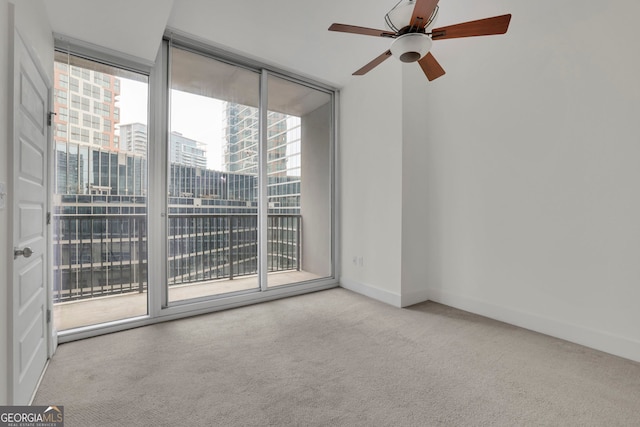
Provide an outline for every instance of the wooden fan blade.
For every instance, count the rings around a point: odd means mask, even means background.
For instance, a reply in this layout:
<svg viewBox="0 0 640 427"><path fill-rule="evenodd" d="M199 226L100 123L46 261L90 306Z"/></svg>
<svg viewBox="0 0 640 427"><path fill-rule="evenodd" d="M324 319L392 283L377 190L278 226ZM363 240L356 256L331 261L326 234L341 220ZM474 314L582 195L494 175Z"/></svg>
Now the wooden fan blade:
<svg viewBox="0 0 640 427"><path fill-rule="evenodd" d="M383 37L394 37L397 35L393 32L357 26L342 24L335 23L330 26L328 30L331 31L343 32L348 33L365 35Z"/></svg>
<svg viewBox="0 0 640 427"><path fill-rule="evenodd" d="M507 32L512 14L507 14L499 16L462 23L445 27L438 28L432 30L432 39L435 40L479 36L503 34Z"/></svg>
<svg viewBox="0 0 640 427"><path fill-rule="evenodd" d="M439 0L417 0L413 12L412 17L410 22L412 27L424 28L438 3Z"/></svg>
<svg viewBox="0 0 640 427"><path fill-rule="evenodd" d="M391 56L391 52L392 51L388 50L382 54L352 74L355 75L359 75L357 76L363 75L367 73L377 66L389 57Z"/></svg>
<svg viewBox="0 0 640 427"><path fill-rule="evenodd" d="M437 61L433 55L430 52L418 61L420 66L425 74L429 81L435 80L436 78L440 77L445 74L444 70Z"/></svg>

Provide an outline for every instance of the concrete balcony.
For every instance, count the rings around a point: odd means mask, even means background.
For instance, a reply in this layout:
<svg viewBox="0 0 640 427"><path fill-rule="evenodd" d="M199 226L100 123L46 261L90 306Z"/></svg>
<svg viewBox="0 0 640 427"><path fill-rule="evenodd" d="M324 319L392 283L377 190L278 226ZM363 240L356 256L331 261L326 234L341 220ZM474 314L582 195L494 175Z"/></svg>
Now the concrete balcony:
<svg viewBox="0 0 640 427"><path fill-rule="evenodd" d="M146 215L62 215L54 217L54 325L59 331L146 315L148 308ZM169 216L168 253L166 264L159 268L167 268L169 304L201 297L216 298L229 293L259 291L258 274L257 216L244 214L182 214ZM323 277L302 269L301 254L301 229L302 219L300 215L269 215L267 234L267 283L270 288L303 282Z"/></svg>
<svg viewBox="0 0 640 427"><path fill-rule="evenodd" d="M147 294L146 290L142 292L134 292L58 303L54 304L53 317L55 328L59 331L147 315ZM170 286L168 290L169 302L175 302L204 297L216 298L230 293L253 290L258 291L257 276L246 276L238 279L223 279L180 285ZM322 278L312 273L303 271L282 271L268 274L268 284L270 288L289 285L297 283Z"/></svg>

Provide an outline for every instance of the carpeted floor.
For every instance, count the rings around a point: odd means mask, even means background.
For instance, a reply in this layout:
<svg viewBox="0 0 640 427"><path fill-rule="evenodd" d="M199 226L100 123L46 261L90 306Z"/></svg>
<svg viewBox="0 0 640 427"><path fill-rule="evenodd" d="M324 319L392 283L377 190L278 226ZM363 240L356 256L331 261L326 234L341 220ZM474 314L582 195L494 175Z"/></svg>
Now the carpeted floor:
<svg viewBox="0 0 640 427"><path fill-rule="evenodd" d="M640 426L640 364L427 301L407 309L398 309L339 288L312 294L175 321L61 345L50 364L33 404L44 405L65 405L65 426L356 426Z"/></svg>

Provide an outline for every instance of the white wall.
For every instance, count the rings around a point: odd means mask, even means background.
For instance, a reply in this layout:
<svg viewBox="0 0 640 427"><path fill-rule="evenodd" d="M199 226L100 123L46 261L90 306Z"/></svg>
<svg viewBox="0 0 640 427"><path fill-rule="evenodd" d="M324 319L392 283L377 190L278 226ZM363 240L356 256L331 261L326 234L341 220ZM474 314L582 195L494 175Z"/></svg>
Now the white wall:
<svg viewBox="0 0 640 427"><path fill-rule="evenodd" d="M49 80L53 81L53 40L50 27L44 11L44 5L41 0L27 1L17 1L14 9L12 2L5 0L0 0L0 130L0 182L6 182L9 186L9 168L11 164L9 153L11 116L10 111L12 99L11 95L13 88L9 83L12 65L10 54L10 42L13 38L12 34L14 23L30 49L35 53L44 69L48 72ZM10 285L10 272L8 263L12 262L11 252L12 226L8 221L9 204L4 210L0 210L0 309L3 317L0 326L0 404L5 404L8 400L8 392L7 388L9 371L8 358L8 338L11 325L9 317L9 305L7 290Z"/></svg>
<svg viewBox="0 0 640 427"><path fill-rule="evenodd" d="M340 175L341 285L394 305L400 306L401 237L402 169L402 115L401 70L400 65L389 60L363 77L355 78L341 93L340 137L339 148Z"/></svg>
<svg viewBox="0 0 640 427"><path fill-rule="evenodd" d="M301 140L303 140L301 166L302 173L301 182L302 248L302 270L313 273L321 277L328 277L332 275L331 262L332 249L331 216L332 211L331 148L331 134L330 127L332 114L331 101L301 117Z"/></svg>
<svg viewBox="0 0 640 427"><path fill-rule="evenodd" d="M640 66L633 20L640 15L640 3L618 0L603 4L589 4L576 0L552 2L450 0L441 9L438 26L508 13L514 14L508 35L437 41L432 51L448 74L430 84L416 65L395 66L387 63L343 89L341 155L343 285L353 282L366 286L353 289L402 307L427 298L639 361L640 359L640 178L640 79ZM351 257L365 251L378 261L354 267Z"/></svg>
<svg viewBox="0 0 640 427"><path fill-rule="evenodd" d="M402 87L403 100L402 135L402 246L401 298L403 307L418 303L428 299L427 279L428 271L425 259L429 259L434 255L429 252L430 244L424 218L431 214L431 206L424 194L426 187L431 185L435 177L429 176L431 171L426 170L424 166L429 160L428 145L424 143L425 132L428 132L429 120L421 106L426 88L424 75L416 63L402 67L403 82ZM420 81L417 88L412 77Z"/></svg>
<svg viewBox="0 0 640 427"><path fill-rule="evenodd" d="M514 13L508 35L435 42L432 51L448 74L429 84L419 72L404 72L404 85L417 88L415 93L405 90L404 109L419 110L425 120L411 122L412 134L422 132L425 155L403 176L426 183L422 186L413 185L427 210L421 210L425 247L419 251L426 270L425 285L431 299L640 361L640 166L640 58L634 21L640 14L640 3L622 0L598 4L574 0L560 2L496 1L479 3L468 0L448 0L437 24L442 25L510 12Z"/></svg>

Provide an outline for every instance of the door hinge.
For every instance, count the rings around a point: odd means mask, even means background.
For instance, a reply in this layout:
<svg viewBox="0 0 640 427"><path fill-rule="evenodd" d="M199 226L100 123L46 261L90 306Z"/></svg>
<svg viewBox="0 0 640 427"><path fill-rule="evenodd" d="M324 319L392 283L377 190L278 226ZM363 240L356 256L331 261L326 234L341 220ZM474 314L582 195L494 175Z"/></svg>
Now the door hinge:
<svg viewBox="0 0 640 427"><path fill-rule="evenodd" d="M51 126L52 124L52 118L55 114L56 115L58 114L54 112L49 112L48 114L48 118L47 122L48 126Z"/></svg>
<svg viewBox="0 0 640 427"><path fill-rule="evenodd" d="M51 213L49 212L47 212L46 219L46 224L49 225L51 224Z"/></svg>
<svg viewBox="0 0 640 427"><path fill-rule="evenodd" d="M47 309L46 316L46 322L49 323L51 322L51 310L49 309Z"/></svg>

